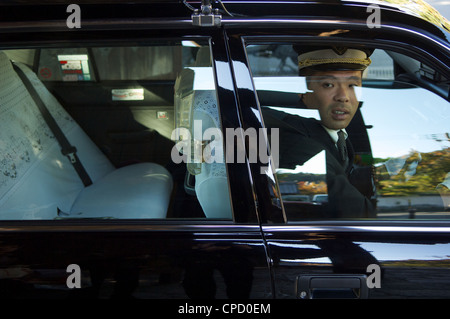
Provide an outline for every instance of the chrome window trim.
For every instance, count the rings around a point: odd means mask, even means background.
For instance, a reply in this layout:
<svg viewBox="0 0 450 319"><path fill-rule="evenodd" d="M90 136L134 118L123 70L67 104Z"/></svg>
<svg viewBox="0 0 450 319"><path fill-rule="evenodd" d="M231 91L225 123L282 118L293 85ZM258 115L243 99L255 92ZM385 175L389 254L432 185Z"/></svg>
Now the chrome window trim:
<svg viewBox="0 0 450 319"><path fill-rule="evenodd" d="M14 33L23 32L55 32L64 31L73 32L74 30L81 31L98 31L131 30L159 29L194 28L191 19L110 19L106 20L101 19L99 20L82 20L81 28L77 29L70 29L67 27L66 20L50 21L37 21L1 22L0 25L0 33L5 33L10 32Z"/></svg>
<svg viewBox="0 0 450 319"><path fill-rule="evenodd" d="M287 19L261 19L247 20L243 19L239 20L238 19L228 20L224 19L221 24L233 27L247 25L251 23L254 27L258 26L267 27L293 25L297 27L316 25L319 26L328 26L334 29L338 29L345 26L346 27L358 28L369 31L374 29L369 29L365 23L347 21L343 20L325 20ZM442 48L450 54L450 47L445 45L441 42L429 36L415 30L392 24L382 24L380 29L376 29L387 33L392 32L409 33L428 41L430 41ZM249 38L252 36L244 36L244 38ZM255 38L256 36L251 37Z"/></svg>
<svg viewBox="0 0 450 319"><path fill-rule="evenodd" d="M412 221L396 222L388 222L384 223L379 221L366 221L360 224L343 221L341 223L323 223L317 222L309 224L300 222L296 222L291 224L271 225L262 225L262 229L267 239L269 239L271 233L290 233L294 232L299 233L312 233L310 232L323 233L343 232L350 233L388 233L405 234L410 233L433 234L450 234L450 223L445 221L441 223L435 221L428 224L426 221L416 222Z"/></svg>
<svg viewBox="0 0 450 319"><path fill-rule="evenodd" d="M105 232L134 232L139 233L152 232L156 233L161 232L184 232L203 235L214 234L225 236L236 237L237 234L250 233L261 233L260 225L256 224L237 224L230 220L178 220L109 220L105 221L99 220L52 220L30 221L22 221L18 220L12 221L0 221L0 234L27 232L38 232L42 233L49 232L68 232L72 233Z"/></svg>

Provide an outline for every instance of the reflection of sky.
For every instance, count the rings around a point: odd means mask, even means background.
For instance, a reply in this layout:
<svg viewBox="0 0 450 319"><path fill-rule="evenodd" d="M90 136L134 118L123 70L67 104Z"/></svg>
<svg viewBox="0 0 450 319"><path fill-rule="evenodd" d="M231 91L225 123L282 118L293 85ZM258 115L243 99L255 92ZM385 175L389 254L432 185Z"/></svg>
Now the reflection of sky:
<svg viewBox="0 0 450 319"><path fill-rule="evenodd" d="M380 262L393 261L424 260L443 260L450 259L450 249L448 244L421 245L419 244L410 245L406 244L384 243L362 243L354 242L369 253ZM321 264L332 264L331 260L327 257L320 257L316 258L308 258L302 259L282 260L286 262L314 263ZM314 245L306 246L305 244L305 248L314 248Z"/></svg>
<svg viewBox="0 0 450 319"><path fill-rule="evenodd" d="M306 82L304 77L294 76L288 77L290 76L284 76L282 77L257 77L253 78L255 86L257 90L263 90L283 92L300 93L304 93L307 91Z"/></svg>
<svg viewBox="0 0 450 319"><path fill-rule="evenodd" d="M379 261L401 261L413 259L418 260L437 260L450 259L450 249L448 244L422 245L417 244L411 245L404 244L374 243L355 243L357 244L370 253Z"/></svg>
<svg viewBox="0 0 450 319"><path fill-rule="evenodd" d="M322 174L326 174L326 155L325 150L317 154L306 162L302 166L298 165L294 170L284 169L280 169L276 172L278 173L288 172L294 174L303 173Z"/></svg>
<svg viewBox="0 0 450 319"><path fill-rule="evenodd" d="M433 135L443 138L445 133L450 133L450 110L449 103L435 94L423 89L384 90L368 88L363 88L362 96L363 106L361 110L366 124L374 127L368 131L374 157L398 157L407 154L412 150L420 152L429 152L442 149L450 146L449 142L438 142L432 139Z"/></svg>

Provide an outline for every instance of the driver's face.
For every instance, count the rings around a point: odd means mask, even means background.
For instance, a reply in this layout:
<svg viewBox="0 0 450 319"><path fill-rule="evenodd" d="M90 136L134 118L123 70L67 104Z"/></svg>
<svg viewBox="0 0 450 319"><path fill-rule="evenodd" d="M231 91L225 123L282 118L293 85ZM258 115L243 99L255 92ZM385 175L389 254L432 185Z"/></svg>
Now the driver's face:
<svg viewBox="0 0 450 319"><path fill-rule="evenodd" d="M307 107L311 109L318 109L322 124L331 129L342 129L347 127L355 114L359 104L354 91L354 86L361 86L361 71L318 71L309 77L308 88L311 92L304 94L303 100Z"/></svg>

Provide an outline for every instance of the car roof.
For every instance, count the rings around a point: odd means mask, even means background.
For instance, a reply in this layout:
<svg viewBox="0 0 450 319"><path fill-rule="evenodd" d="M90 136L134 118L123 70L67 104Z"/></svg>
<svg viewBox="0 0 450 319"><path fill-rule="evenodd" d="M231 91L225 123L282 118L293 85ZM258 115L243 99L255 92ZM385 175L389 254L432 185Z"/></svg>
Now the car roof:
<svg viewBox="0 0 450 319"><path fill-rule="evenodd" d="M381 17L381 23L400 22L409 25L417 26L418 21L427 22L419 26L430 31L430 25L437 27L445 34L443 38L450 42L450 22L429 4L422 0L127 0L123 1L105 0L78 0L75 4L96 7L95 11L89 11L89 16L93 18L110 18L124 16L131 18L137 17L141 18L176 17L190 18L193 9L200 9L202 1L213 2L213 7L219 9L225 18L249 18L274 16L281 17L293 17L297 18L306 17L331 17L348 19L353 18L366 18L371 13L365 9L370 5L377 5L382 10ZM14 19L21 20L30 20L25 12L18 12L17 9L29 7L33 7L42 6L48 8L52 6L67 6L75 2L72 0L1 0L0 7L9 6L16 9L11 17L5 10L0 10L0 22ZM42 11L41 18L34 13L34 20L43 20L53 18L49 15L53 12L61 14L61 10L55 11ZM114 15L106 13L115 8L120 8L115 10ZM413 20L407 17L419 18ZM358 7L360 11L353 11ZM152 7L157 8L151 11ZM128 10L123 10L126 6Z"/></svg>

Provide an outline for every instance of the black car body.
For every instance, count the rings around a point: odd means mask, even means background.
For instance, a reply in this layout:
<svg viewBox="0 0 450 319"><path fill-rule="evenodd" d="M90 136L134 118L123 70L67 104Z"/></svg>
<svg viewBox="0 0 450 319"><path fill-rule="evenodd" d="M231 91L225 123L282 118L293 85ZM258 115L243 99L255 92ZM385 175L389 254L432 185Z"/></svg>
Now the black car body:
<svg viewBox="0 0 450 319"><path fill-rule="evenodd" d="M59 150L52 133L41 118L35 130L28 124L41 116L35 107L24 123L19 116L34 107L29 94L26 109L9 116L12 107L3 107L2 133L0 221L0 295L5 298L297 298L450 298L450 227L448 211L449 133L450 35L448 22L426 5L415 11L417 1L402 5L385 3L369 8L370 3L355 1L224 1L202 3L193 1L140 1L118 3L81 1L76 7L61 1L32 4L9 2L0 3L0 46L10 60L35 73L32 83L42 82L38 92L47 91L44 103L61 104L63 111L53 111L65 133L79 135L75 122L92 142L75 142L87 137L74 137L72 141L94 184L82 186L68 159L54 150ZM283 205L283 185L294 184L294 189L285 194L303 193L304 177L276 173L274 159L267 156L271 140L264 133L264 107L295 108L296 92L286 88L289 80L298 76L290 46L297 44L364 45L381 51L380 66L363 82L364 110L374 110L373 115L360 114L352 129L361 172L377 174L376 190L371 199L378 204L377 218L325 218L316 211L333 204L310 202ZM203 90L213 92L211 108L215 110L216 123L221 130L231 129L234 135L224 135L223 145L235 152L220 168L220 183L206 185L201 199L193 180L210 169L180 160L185 139L172 134L178 123L193 121L193 73L204 77ZM403 154L395 144L389 153L377 154L403 129L411 144L425 140L427 149L407 149ZM375 142L371 135L380 123L386 124L390 137ZM145 166L155 179L147 182L144 175L132 179L133 169ZM11 90L2 93L0 108L24 92ZM251 143L244 140L255 129L259 156L253 157ZM370 97L383 98L392 95L393 105L384 100L378 108L370 107ZM20 125L20 132L32 132L23 139L11 132ZM135 203L154 204L139 214ZM162 209L163 216L147 215L147 211ZM95 155L83 156L90 148L100 150ZM133 206L124 205L122 196L129 196ZM1 82L4 87L13 81L10 76ZM164 184L167 193L151 187ZM420 131L422 122L432 131ZM158 206L164 195L170 202ZM324 191L306 193L311 197ZM197 62L202 53L207 59ZM90 207L94 214L84 214ZM184 71L187 80L179 78ZM97 190L102 185L109 190Z"/></svg>

